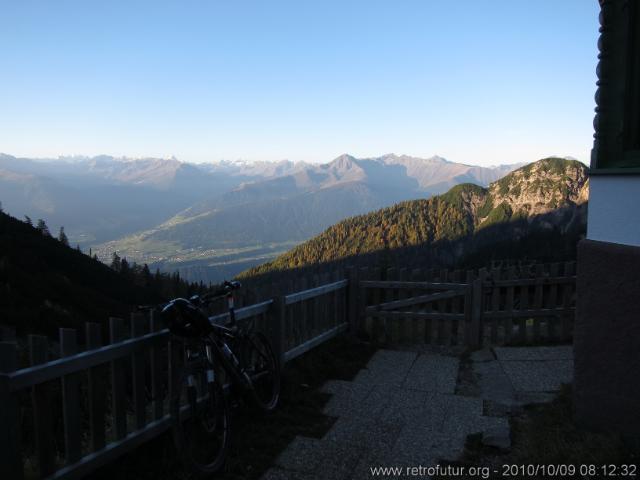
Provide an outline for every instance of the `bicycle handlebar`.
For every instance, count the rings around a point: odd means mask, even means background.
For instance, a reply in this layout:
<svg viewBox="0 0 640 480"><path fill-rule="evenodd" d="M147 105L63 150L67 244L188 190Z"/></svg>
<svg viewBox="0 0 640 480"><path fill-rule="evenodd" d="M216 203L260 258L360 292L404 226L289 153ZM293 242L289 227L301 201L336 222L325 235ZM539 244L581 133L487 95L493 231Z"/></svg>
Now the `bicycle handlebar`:
<svg viewBox="0 0 640 480"><path fill-rule="evenodd" d="M241 288L241 283L237 281L224 281L221 288L220 287L217 291L206 294L201 297L203 299L211 299L229 294L233 291Z"/></svg>
<svg viewBox="0 0 640 480"><path fill-rule="evenodd" d="M199 295L195 295L189 298L189 301L199 307L209 304L214 300L221 297L230 295L234 291L240 289L242 286L239 281L224 281L219 289L213 292L207 293L201 296ZM147 310L155 310L163 307L172 301L171 299L169 302L165 302L155 305L137 305L135 308L142 311Z"/></svg>

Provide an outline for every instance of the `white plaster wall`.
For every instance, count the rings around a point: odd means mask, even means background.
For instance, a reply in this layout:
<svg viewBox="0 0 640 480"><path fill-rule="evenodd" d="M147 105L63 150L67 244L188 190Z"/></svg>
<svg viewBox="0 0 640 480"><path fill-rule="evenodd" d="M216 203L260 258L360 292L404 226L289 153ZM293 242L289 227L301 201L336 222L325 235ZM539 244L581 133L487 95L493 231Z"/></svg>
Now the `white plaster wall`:
<svg viewBox="0 0 640 480"><path fill-rule="evenodd" d="M588 212L587 237L592 240L604 241L636 246L640 246L640 175L600 176L595 175L590 177L590 186Z"/></svg>

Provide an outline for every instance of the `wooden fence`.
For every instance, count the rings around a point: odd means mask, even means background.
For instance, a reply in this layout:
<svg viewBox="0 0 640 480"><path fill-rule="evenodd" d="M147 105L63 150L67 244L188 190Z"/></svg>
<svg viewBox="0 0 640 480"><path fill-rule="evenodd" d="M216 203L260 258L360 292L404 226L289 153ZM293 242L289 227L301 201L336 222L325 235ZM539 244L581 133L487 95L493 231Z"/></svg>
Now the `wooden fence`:
<svg viewBox="0 0 640 480"><path fill-rule="evenodd" d="M353 273L359 285L359 309L358 328L375 341L389 343L423 343L441 345L464 345L474 347L485 345L516 344L569 341L571 337L575 310L575 262L542 264L474 271L418 269L361 269Z"/></svg>
<svg viewBox="0 0 640 480"><path fill-rule="evenodd" d="M82 335L71 329L60 329L58 346L41 336L29 335L26 348L19 349L11 333L0 342L0 478L17 479L28 477L57 479L82 477L170 428L169 403L173 373L181 358L180 342L152 317L133 314L127 327L122 319L110 318L107 343L103 341L101 325L88 323ZM567 263L464 271L459 270L348 268L345 272L317 275L267 289L250 297L255 303L236 309L238 321L254 321L257 328L268 333L282 362L287 362L344 331L367 335L376 342L419 343L472 346L569 340L571 334L574 314L575 263ZM213 322L225 321L226 312L211 316Z"/></svg>
<svg viewBox="0 0 640 480"><path fill-rule="evenodd" d="M111 318L109 322L109 341L104 345L101 325L88 322L82 336L84 348L79 349L79 333L72 329L59 329L59 345L52 345L45 336L29 335L27 348L28 358L20 359L14 334L5 330L0 347L0 479L41 478L79 478L166 431L170 426L169 403L173 371L180 362L180 340L174 337L153 317L133 314L128 329L123 319ZM287 362L347 329L347 279L336 278L328 283L237 309L235 314L239 322L254 321L257 328L267 332L282 362ZM222 322L228 314L224 313L210 317L211 322Z"/></svg>

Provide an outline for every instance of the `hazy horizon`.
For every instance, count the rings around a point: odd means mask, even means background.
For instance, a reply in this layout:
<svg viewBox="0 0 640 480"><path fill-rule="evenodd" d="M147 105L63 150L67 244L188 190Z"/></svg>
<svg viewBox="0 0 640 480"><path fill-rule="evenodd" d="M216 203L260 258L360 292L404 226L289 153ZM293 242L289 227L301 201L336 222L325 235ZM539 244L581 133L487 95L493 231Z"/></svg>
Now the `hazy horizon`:
<svg viewBox="0 0 640 480"><path fill-rule="evenodd" d="M386 156L409 157L425 160L433 158L440 158L448 162L471 166L486 167L492 167L504 165L512 165L524 163L531 163L544 158L555 157L569 159L576 159L586 164L589 164L573 155L548 154L536 159L529 159L515 160L507 163L481 164L470 161L452 159L444 155L438 154L434 154L422 156L404 153L388 152L383 154L364 157L355 155L348 152L344 152L327 159L316 161L312 161L289 158L284 158L271 160L236 158L230 158L196 161L188 161L175 156L157 156L145 155L141 156L115 155L104 153L93 155L76 154L68 155L63 154L55 156L32 157L24 155L18 155L8 152L0 151L0 155L6 155L21 159L26 159L41 162L67 161L71 163L74 161L79 161L101 157L107 157L112 158L117 161L130 161L150 159L159 160L175 160L181 163L192 164L215 164L225 162L257 163L261 162L274 163L289 161L295 163L307 163L317 165L327 164L343 155L348 155L359 160L381 158Z"/></svg>

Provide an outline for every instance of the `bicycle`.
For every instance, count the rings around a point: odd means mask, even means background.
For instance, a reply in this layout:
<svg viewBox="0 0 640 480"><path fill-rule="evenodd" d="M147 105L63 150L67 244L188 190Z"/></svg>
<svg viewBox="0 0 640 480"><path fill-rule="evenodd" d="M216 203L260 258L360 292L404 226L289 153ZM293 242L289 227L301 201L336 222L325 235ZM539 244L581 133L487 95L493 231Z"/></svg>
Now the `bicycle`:
<svg viewBox="0 0 640 480"><path fill-rule="evenodd" d="M220 290L202 297L194 296L189 299L177 298L166 304L161 312L171 333L185 339L184 366L174 379L170 405L175 444L184 462L195 473L201 475L214 473L220 470L224 463L229 444L231 414L230 396L236 393L247 394L258 409L264 412L271 412L277 407L280 393L280 365L265 334L253 331L253 325L242 329L236 322L234 304L234 291L241 287L239 282L225 282ZM213 301L226 296L228 304L229 322L225 325L212 324L203 309ZM222 375L228 380L229 396L225 390Z"/></svg>

